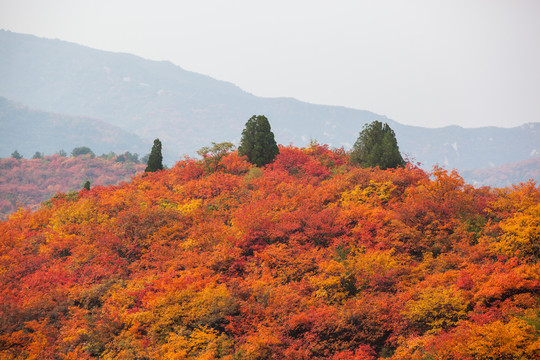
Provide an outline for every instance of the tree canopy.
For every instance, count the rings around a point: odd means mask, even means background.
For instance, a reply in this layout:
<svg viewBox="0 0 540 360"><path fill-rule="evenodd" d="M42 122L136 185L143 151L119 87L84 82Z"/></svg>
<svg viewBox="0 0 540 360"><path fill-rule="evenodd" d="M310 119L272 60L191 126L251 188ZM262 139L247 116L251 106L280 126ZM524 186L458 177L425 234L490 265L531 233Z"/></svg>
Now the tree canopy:
<svg viewBox="0 0 540 360"><path fill-rule="evenodd" d="M378 167L382 169L395 168L406 165L399 151L394 131L385 122L384 124L378 121L373 122L365 125L353 147L351 154L351 163L366 167Z"/></svg>
<svg viewBox="0 0 540 360"><path fill-rule="evenodd" d="M23 158L23 156L17 151L19 150L15 150L11 155L12 158L19 160Z"/></svg>
<svg viewBox="0 0 540 360"><path fill-rule="evenodd" d="M145 172L155 172L161 170L163 170L163 165L162 146L161 142L158 138L154 140L154 143L151 152L149 156L147 166L145 170Z"/></svg>
<svg viewBox="0 0 540 360"><path fill-rule="evenodd" d="M242 133L241 143L238 150L240 156L247 155L248 161L257 166L263 166L272 162L277 154L279 154L279 149L276 142L268 120L265 116L261 115L255 116L254 114L247 122L245 128Z"/></svg>
<svg viewBox="0 0 540 360"><path fill-rule="evenodd" d="M203 159L204 166L209 170L214 171L218 169L219 164L224 156L228 155L235 147L235 145L229 142L224 142L218 143L212 142L212 146L206 146L198 150L197 154L201 156Z"/></svg>
<svg viewBox="0 0 540 360"><path fill-rule="evenodd" d="M85 155L89 155L92 157L96 156L95 155L92 150L88 147L84 146L80 147L77 147L72 150L72 156L77 157L75 156Z"/></svg>
<svg viewBox="0 0 540 360"><path fill-rule="evenodd" d="M36 151L33 156L32 159L43 159L44 155L44 154L38 151Z"/></svg>

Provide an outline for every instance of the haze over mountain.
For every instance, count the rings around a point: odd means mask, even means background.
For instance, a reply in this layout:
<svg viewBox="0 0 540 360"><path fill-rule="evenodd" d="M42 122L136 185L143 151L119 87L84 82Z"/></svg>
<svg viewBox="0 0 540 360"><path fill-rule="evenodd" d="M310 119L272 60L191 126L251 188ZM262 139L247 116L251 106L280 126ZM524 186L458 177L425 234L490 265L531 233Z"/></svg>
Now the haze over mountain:
<svg viewBox="0 0 540 360"><path fill-rule="evenodd" d="M231 141L237 142L247 119L255 114L265 114L270 121L278 143L303 146L313 139L331 146L350 148L356 139L364 124L377 120L386 122L395 130L401 152L428 167L437 164L461 170L481 168L515 162L538 156L540 149L539 122L509 129L493 127L470 129L454 126L436 129L407 126L372 112L341 107L309 104L290 98L263 98L252 95L231 84L185 70L169 62L150 61L128 54L107 52L57 40L46 39L1 30L0 38L0 95L43 111L95 118L136 134L148 142L159 136L163 143L167 162L172 163L185 154L194 154L196 150L213 142Z"/></svg>
<svg viewBox="0 0 540 360"><path fill-rule="evenodd" d="M148 152L148 146L136 135L108 123L95 119L57 114L33 110L0 97L0 133L4 135L0 144L0 156L4 158L16 150L25 157L29 157L37 151L47 154L52 154L64 149L68 153L76 147L85 146L90 146L93 151L98 154L113 152L122 153L127 151L134 152L144 155Z"/></svg>
<svg viewBox="0 0 540 360"><path fill-rule="evenodd" d="M464 171L461 174L466 182L476 186L487 186L505 187L517 184L521 182L525 183L530 179L540 180L540 157L539 157L517 162L493 167L480 169Z"/></svg>

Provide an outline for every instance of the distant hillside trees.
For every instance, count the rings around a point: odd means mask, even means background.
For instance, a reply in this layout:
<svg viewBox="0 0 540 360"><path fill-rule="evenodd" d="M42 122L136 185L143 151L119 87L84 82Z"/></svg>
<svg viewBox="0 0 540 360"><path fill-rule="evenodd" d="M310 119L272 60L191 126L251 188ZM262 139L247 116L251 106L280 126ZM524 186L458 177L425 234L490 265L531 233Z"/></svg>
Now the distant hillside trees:
<svg viewBox="0 0 540 360"><path fill-rule="evenodd" d="M32 159L42 159L44 158L44 154L38 151L36 151L33 156Z"/></svg>
<svg viewBox="0 0 540 360"><path fill-rule="evenodd" d="M11 155L11 157L17 160L19 160L23 158L23 157L16 149Z"/></svg>
<svg viewBox="0 0 540 360"><path fill-rule="evenodd" d="M162 142L157 138L154 142L150 155L148 159L147 166L145 170L145 172L155 172L163 169Z"/></svg>
<svg viewBox="0 0 540 360"><path fill-rule="evenodd" d="M364 167L374 167L378 166L382 170L404 166L405 162L400 153L394 131L385 122L384 124L378 121L373 122L365 125L353 147L350 160L354 164Z"/></svg>
<svg viewBox="0 0 540 360"><path fill-rule="evenodd" d="M242 134L241 142L238 151L241 156L246 155L249 162L260 167L270 163L274 160L275 156L279 154L279 149L276 142L268 120L265 116L261 115L255 116L254 114L247 122Z"/></svg>
<svg viewBox="0 0 540 360"><path fill-rule="evenodd" d="M145 165L133 162L117 162L112 159L107 160L99 157L80 156L76 157L66 157L57 155L46 155L39 159L28 159L0 158L0 221L4 220L7 216L21 207L33 209L37 208L41 202L48 200L57 193L64 193L81 190L81 186L86 188L103 185L116 184L122 181L127 181L138 173L143 172Z"/></svg>
<svg viewBox="0 0 540 360"><path fill-rule="evenodd" d="M72 150L72 156L75 157L82 155L89 155L92 157L96 156L95 155L92 150L88 147L84 146L80 147L77 147Z"/></svg>

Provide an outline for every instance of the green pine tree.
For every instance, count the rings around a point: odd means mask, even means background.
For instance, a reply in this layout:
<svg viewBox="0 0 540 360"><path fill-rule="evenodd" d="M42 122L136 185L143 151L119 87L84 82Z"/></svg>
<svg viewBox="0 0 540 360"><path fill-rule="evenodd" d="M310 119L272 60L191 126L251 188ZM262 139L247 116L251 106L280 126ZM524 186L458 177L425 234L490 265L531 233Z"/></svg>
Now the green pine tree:
<svg viewBox="0 0 540 360"><path fill-rule="evenodd" d="M247 122L242 134L241 142L238 151L239 155L246 155L249 161L253 164L260 167L272 162L277 154L279 154L279 150L269 123L267 118L261 115L257 116L253 115Z"/></svg>
<svg viewBox="0 0 540 360"><path fill-rule="evenodd" d="M11 155L12 158L19 160L23 158L23 156L17 151L19 150L15 150Z"/></svg>
<svg viewBox="0 0 540 360"><path fill-rule="evenodd" d="M378 167L382 169L395 168L406 165L399 151L394 131L385 122L384 124L378 121L373 122L365 125L353 147L350 158L352 163L365 167Z"/></svg>
<svg viewBox="0 0 540 360"><path fill-rule="evenodd" d="M92 150L88 147L84 146L80 147L77 147L73 149L71 154L74 158L75 157L82 155L90 155L90 157L94 158L95 156L95 155Z"/></svg>
<svg viewBox="0 0 540 360"><path fill-rule="evenodd" d="M163 166L162 145L160 140L155 138L154 143L151 152L148 159L147 166L145 170L145 172L157 172L155 171L163 170Z"/></svg>
<svg viewBox="0 0 540 360"><path fill-rule="evenodd" d="M36 151L33 156L32 159L42 159L44 158L44 154L38 151Z"/></svg>

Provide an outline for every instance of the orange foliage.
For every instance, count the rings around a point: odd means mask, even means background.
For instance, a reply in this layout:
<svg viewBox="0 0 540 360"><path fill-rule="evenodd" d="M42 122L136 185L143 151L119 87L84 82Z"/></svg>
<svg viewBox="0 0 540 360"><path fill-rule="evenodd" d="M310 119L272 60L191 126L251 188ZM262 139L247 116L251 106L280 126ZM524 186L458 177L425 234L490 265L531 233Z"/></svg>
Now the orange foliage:
<svg viewBox="0 0 540 360"><path fill-rule="evenodd" d="M172 169L134 177L129 183L57 195L34 212L22 210L0 223L0 359L350 359L532 359L539 358L540 275L538 227L540 190L533 182L504 190L468 186L457 173L435 168L430 174L413 166L388 170L353 168L345 152L314 144L307 148L283 147L273 163L259 169L234 152L226 153L210 168L207 160L182 159Z"/></svg>

